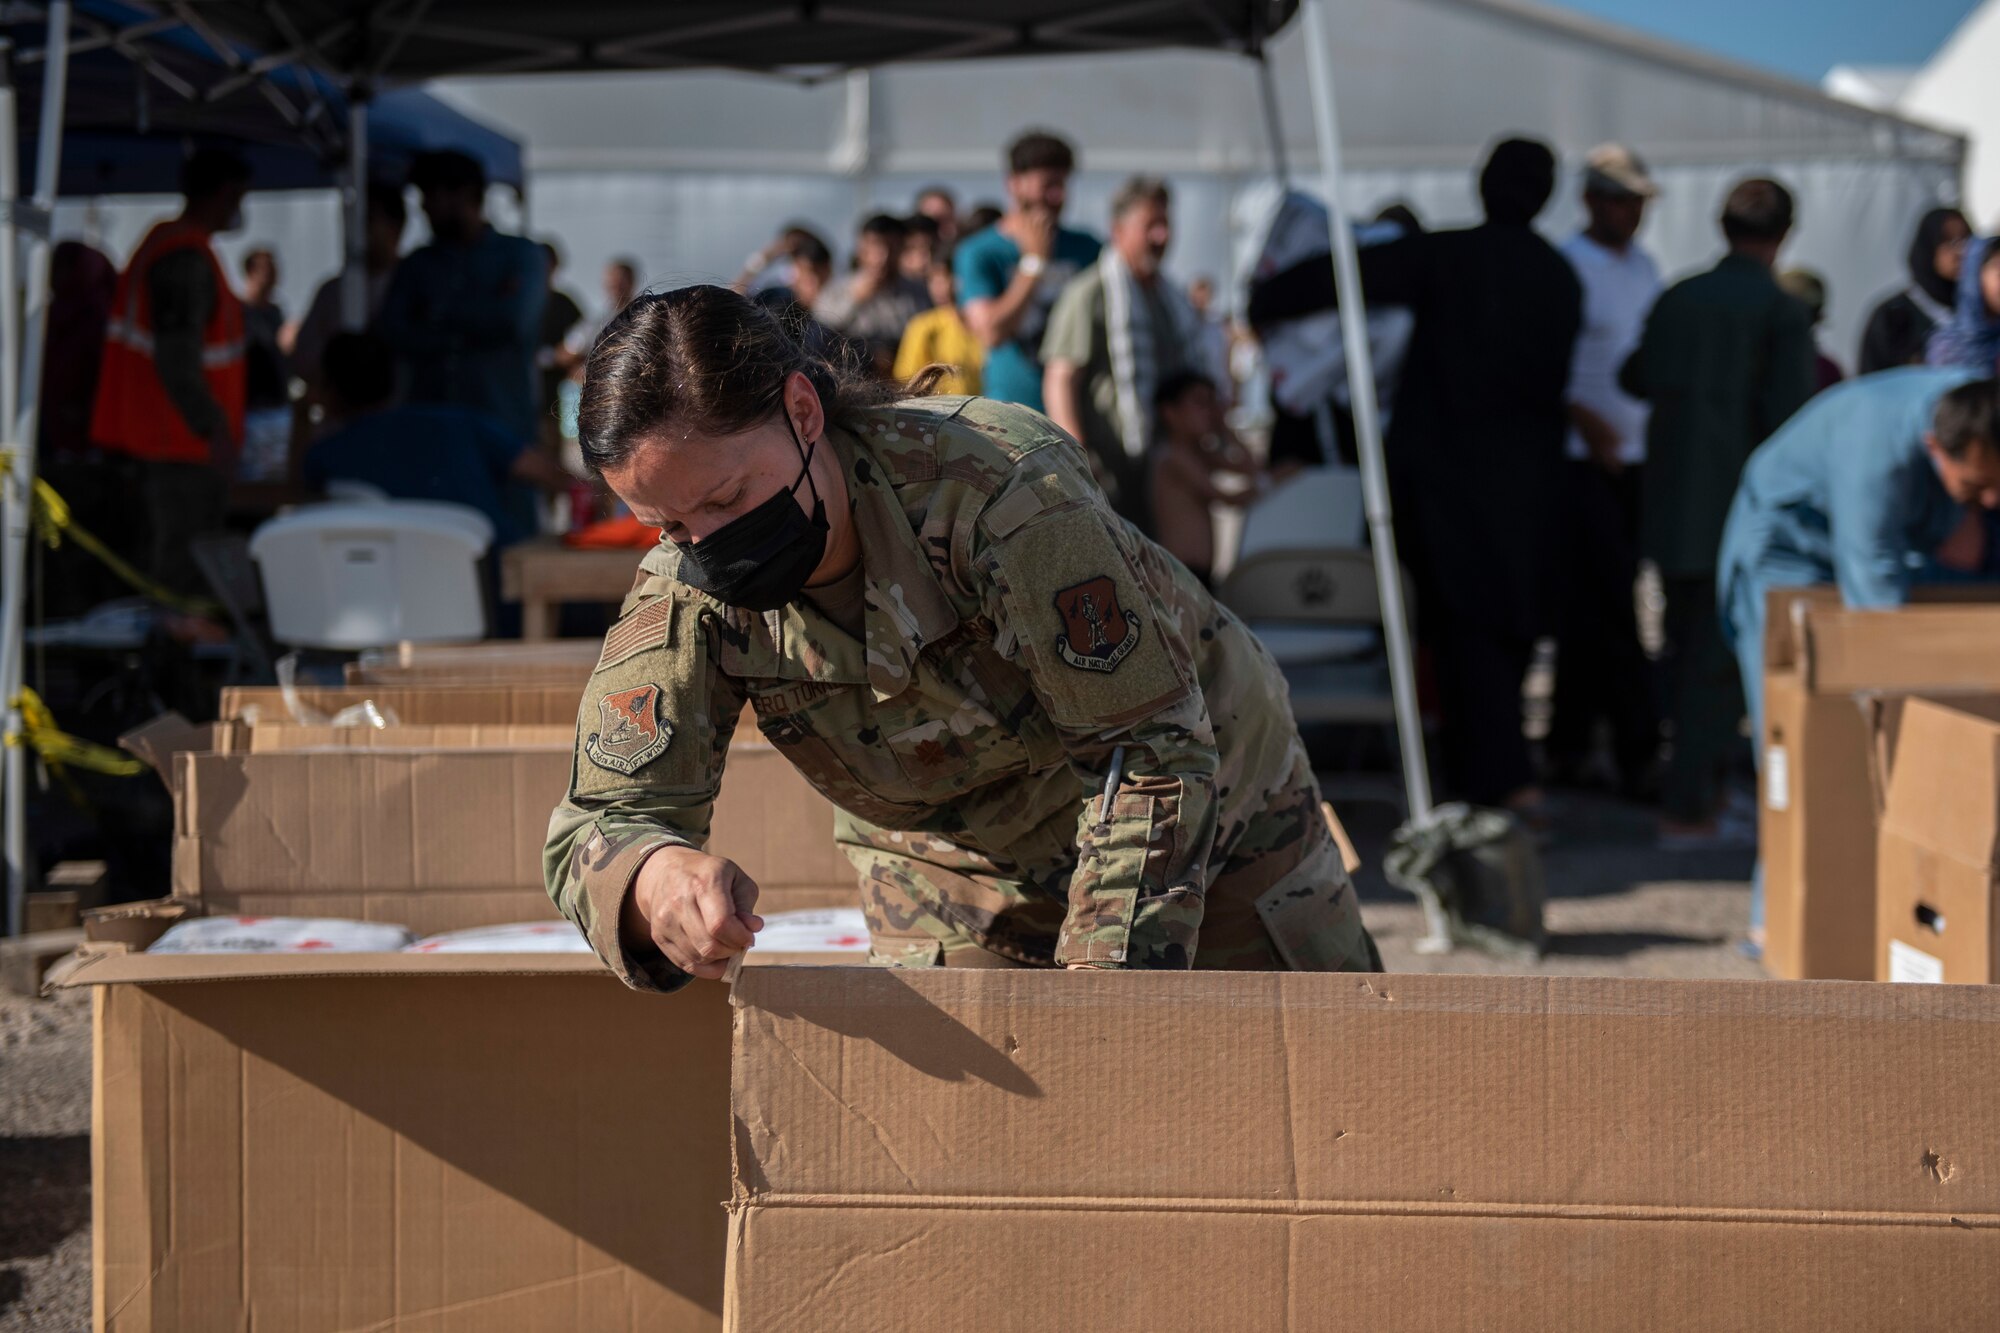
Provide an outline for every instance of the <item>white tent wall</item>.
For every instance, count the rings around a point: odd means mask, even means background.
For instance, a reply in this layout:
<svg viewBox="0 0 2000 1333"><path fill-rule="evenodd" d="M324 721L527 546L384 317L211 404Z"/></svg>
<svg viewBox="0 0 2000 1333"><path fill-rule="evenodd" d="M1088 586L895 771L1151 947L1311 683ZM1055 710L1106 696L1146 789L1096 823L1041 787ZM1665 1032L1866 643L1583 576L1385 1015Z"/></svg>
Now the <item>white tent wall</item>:
<svg viewBox="0 0 2000 1333"><path fill-rule="evenodd" d="M886 173L858 179L834 174L536 170L531 173L533 233L559 240L567 260L561 283L593 310L601 301L596 274L612 256L635 256L648 286L727 280L785 221L805 220L845 255L855 221L875 210L906 212L917 189L936 182L952 187L965 205L1000 196L997 172ZM1828 278L1833 301L1823 342L1833 357L1851 366L1862 322L1875 299L1903 282L1902 254L1918 212L1951 193L1956 175L1948 165L1924 161L1783 161L1657 166L1664 193L1653 209L1642 238L1670 275L1700 267L1720 253L1714 217L1727 185L1749 170L1773 173L1800 192L1802 222L1785 262L1818 268ZM249 248L269 245L281 258L280 304L291 319L301 316L318 284L339 266L339 198L329 191L249 196L242 230L220 239L218 249L233 276ZM1263 174L1204 175L1168 171L1176 193L1176 239L1169 266L1182 281L1201 275L1227 280L1235 243L1234 204ZM1458 225L1477 216L1471 167L1351 170L1347 197L1365 214L1397 199L1408 201L1431 226ZM152 222L173 212L178 202L165 196L59 204L55 235L91 240L122 265ZM1102 233L1118 173L1085 170L1073 185L1069 222ZM1543 229L1556 238L1573 231L1582 218L1572 178L1543 217ZM418 213L408 236L414 245L425 231ZM1309 170L1299 179L1309 189L1316 183Z"/></svg>
<svg viewBox="0 0 2000 1333"><path fill-rule="evenodd" d="M1055 127L1078 142L1084 166L1073 186L1069 221L1102 233L1109 194L1135 170L1165 175L1177 189L1177 239L1169 263L1179 278L1230 273L1235 201L1272 171L1253 65L1223 53L1157 52L890 67L810 85L711 71L455 79L435 85L440 96L529 144L532 232L559 240L568 261L562 284L595 308L601 264L616 255L636 256L650 286L726 279L786 221L807 221L845 255L858 219L874 210L906 211L917 188L935 182L954 187L964 205L1001 198L999 146L1028 124ZM1331 7L1351 203L1359 213L1405 198L1432 227L1475 221L1474 168L1490 140L1508 132L1544 136L1565 156L1565 180L1541 225L1554 238L1578 225L1575 167L1592 144L1614 137L1634 145L1666 187L1642 237L1670 275L1701 267L1721 250L1714 217L1728 184L1750 172L1774 174L1798 191L1801 220L1786 261L1820 269L1833 292L1825 347L1850 364L1868 308L1903 281L1901 259L1916 216L1935 202L1957 200L1960 140L1823 96L1815 90L1516 0L1335 0ZM270 244L281 257L281 305L295 317L339 261L338 208L332 193L251 195L244 228L220 246L233 272L250 245ZM1310 188L1316 170L1300 32L1294 24L1270 49L1291 165ZM122 200L60 208L58 235L96 234L120 263L171 199Z"/></svg>
<svg viewBox="0 0 2000 1333"><path fill-rule="evenodd" d="M280 277L277 300L287 319L302 318L321 282L339 270L341 259L341 199L334 190L252 192L245 198L241 228L216 238L215 247L226 271L240 284L243 259L253 249L268 248L278 256ZM123 267L151 225L178 212L181 200L173 195L121 196L59 202L53 218L56 239L81 239L97 247ZM488 213L502 229L517 229L521 212L511 187L496 186L490 192ZM405 246L419 245L429 232L411 192Z"/></svg>
<svg viewBox="0 0 2000 1333"><path fill-rule="evenodd" d="M1000 146L1027 125L1049 126L1071 136L1082 153L1068 220L1102 232L1107 197L1133 171L1163 174L1177 187L1177 241L1169 263L1180 277L1229 272L1232 201L1272 170L1252 64L1222 53L1150 53L887 67L810 86L714 72L448 80L433 88L440 96L528 143L535 232L559 238L570 258L569 286L594 303L597 266L616 253L637 256L651 285L727 278L786 221L813 224L844 255L857 219L878 207L907 210L916 187L936 181L954 187L965 204L1000 197ZM1836 358L1850 363L1869 305L1902 281L1901 258L1917 214L1938 201L1956 201L1962 144L1956 137L1826 97L1816 90L1518 0L1334 0L1334 63L1348 148L1349 200L1362 212L1395 198L1407 198L1433 227L1474 221L1473 169L1491 139L1513 132L1545 137L1565 156L1565 181L1542 226L1557 237L1578 223L1574 169L1590 146L1613 137L1633 144L1652 164L1665 187L1644 239L1671 275L1709 263L1721 248L1714 219L1729 183L1747 173L1773 173L1800 195L1800 223L1786 260L1822 270L1834 296L1824 343ZM1308 184L1315 169L1301 33L1294 26L1270 48L1290 162Z"/></svg>
<svg viewBox="0 0 2000 1333"><path fill-rule="evenodd" d="M243 228L218 238L215 246L226 271L240 283L243 257L252 249L269 248L278 256L280 268L279 304L289 319L302 316L319 283L339 266L340 247L339 197L335 191L253 193L245 198ZM61 202L55 211L54 232L58 239L81 239L97 247L122 267L153 223L177 214L181 202L177 196L133 196Z"/></svg>
<svg viewBox="0 0 2000 1333"><path fill-rule="evenodd" d="M636 258L649 287L730 279L748 256L791 220L814 226L844 256L856 221L876 209L907 212L917 189L936 182L954 189L964 205L1000 195L996 173L896 173L865 178L704 172L534 170L530 172L535 233L558 238L568 257L565 284L592 305L600 300L594 278L604 261L623 254ZM1833 293L1823 343L1836 359L1851 366L1863 321L1875 301L1905 281L1902 259L1915 218L1935 200L1953 198L1957 172L1947 163L1892 160L1769 160L1723 164L1661 164L1654 169L1663 187L1641 238L1669 275L1678 275L1710 264L1722 251L1716 216L1727 187L1746 173L1770 173L1799 194L1801 220L1784 262L1819 269ZM1168 266L1183 282L1199 274L1227 279L1234 243L1233 204L1244 191L1267 177L1167 172L1175 191L1176 238ZM1477 216L1472 168L1462 165L1448 168L1363 169L1350 172L1346 196L1365 214L1395 200L1408 201L1430 226L1463 225ZM1086 169L1074 182L1066 221L1102 233L1118 175ZM1573 174L1541 222L1551 238L1566 236L1582 223Z"/></svg>
<svg viewBox="0 0 2000 1333"><path fill-rule="evenodd" d="M1961 23L1960 27L1903 92L1898 105L1904 114L1964 131L1972 137L1966 171L1966 198L1974 225L1982 231L2000 230L2000 0L1987 0Z"/></svg>

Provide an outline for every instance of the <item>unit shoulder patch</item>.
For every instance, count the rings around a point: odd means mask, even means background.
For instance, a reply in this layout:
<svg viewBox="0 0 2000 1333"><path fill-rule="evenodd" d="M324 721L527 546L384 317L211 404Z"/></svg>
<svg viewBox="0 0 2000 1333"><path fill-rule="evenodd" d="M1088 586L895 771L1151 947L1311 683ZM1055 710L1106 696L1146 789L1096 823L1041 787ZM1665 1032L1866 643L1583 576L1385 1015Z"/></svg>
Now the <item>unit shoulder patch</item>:
<svg viewBox="0 0 2000 1333"><path fill-rule="evenodd" d="M587 757L599 767L629 776L664 753L675 734L672 726L660 713L661 689L655 684L645 684L606 693L599 698L599 730L588 737L583 748Z"/></svg>
<svg viewBox="0 0 2000 1333"><path fill-rule="evenodd" d="M1055 592L1053 603L1063 620L1064 632L1057 636L1055 646L1062 659L1076 669L1113 672L1138 645L1141 635L1140 619L1120 606L1115 582L1109 575L1098 575Z"/></svg>

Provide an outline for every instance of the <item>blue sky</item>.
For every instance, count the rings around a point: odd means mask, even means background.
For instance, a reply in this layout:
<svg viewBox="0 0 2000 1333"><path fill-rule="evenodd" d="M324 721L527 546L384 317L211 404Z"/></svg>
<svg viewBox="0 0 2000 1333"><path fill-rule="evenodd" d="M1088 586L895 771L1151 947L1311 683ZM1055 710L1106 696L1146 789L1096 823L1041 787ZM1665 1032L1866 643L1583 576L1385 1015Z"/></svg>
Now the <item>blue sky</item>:
<svg viewBox="0 0 2000 1333"><path fill-rule="evenodd" d="M1564 6L1814 83L1835 64L1922 64L1977 5L1977 0L1557 0Z"/></svg>

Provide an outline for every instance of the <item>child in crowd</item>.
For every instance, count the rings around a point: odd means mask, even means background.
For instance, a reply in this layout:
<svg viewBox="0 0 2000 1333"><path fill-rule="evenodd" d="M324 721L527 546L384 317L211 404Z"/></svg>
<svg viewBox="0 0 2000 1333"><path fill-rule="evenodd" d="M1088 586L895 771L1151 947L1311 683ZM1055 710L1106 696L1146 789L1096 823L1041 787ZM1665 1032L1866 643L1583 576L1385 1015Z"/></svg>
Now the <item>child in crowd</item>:
<svg viewBox="0 0 2000 1333"><path fill-rule="evenodd" d="M933 251L926 281L932 308L915 316L905 328L893 366L892 377L899 382L907 382L932 363L952 366L952 371L939 381L934 391L943 394L980 394L984 348L963 322L957 303L952 259L947 252Z"/></svg>
<svg viewBox="0 0 2000 1333"><path fill-rule="evenodd" d="M1218 503L1244 507L1268 492L1273 484L1297 469L1295 464L1269 473L1228 430L1215 382L1200 371L1182 370L1166 376L1153 396L1159 426L1153 449L1150 485L1156 539L1207 584L1212 578L1216 547L1211 506ZM1217 484L1218 473L1246 479L1250 485L1226 489Z"/></svg>

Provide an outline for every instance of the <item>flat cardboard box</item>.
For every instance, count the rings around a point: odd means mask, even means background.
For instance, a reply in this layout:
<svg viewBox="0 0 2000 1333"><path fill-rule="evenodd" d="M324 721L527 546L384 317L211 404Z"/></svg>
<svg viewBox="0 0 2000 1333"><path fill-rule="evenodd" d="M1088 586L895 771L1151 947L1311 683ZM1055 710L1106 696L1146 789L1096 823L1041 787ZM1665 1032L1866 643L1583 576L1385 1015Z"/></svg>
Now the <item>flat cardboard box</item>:
<svg viewBox="0 0 2000 1333"><path fill-rule="evenodd" d="M365 666L350 664L345 671L345 681L350 688L383 687L479 687L497 684L520 685L547 685L572 687L580 694L591 675L596 661L594 656L591 661L578 666L555 664L436 667Z"/></svg>
<svg viewBox="0 0 2000 1333"><path fill-rule="evenodd" d="M347 727L307 726L286 722L247 725L239 722L217 726L213 748L219 752L266 753L332 748L409 749L572 749L575 737L574 724L530 724L484 723Z"/></svg>
<svg viewBox="0 0 2000 1333"><path fill-rule="evenodd" d="M1988 984L2000 979L2000 913L1996 911L1996 888L2000 888L2000 697L1911 699L1901 711L1889 771L1880 838L1876 970L1878 980Z"/></svg>
<svg viewBox="0 0 2000 1333"><path fill-rule="evenodd" d="M401 645L396 649L367 653L344 666L344 679L350 685L472 685L527 682L578 685L579 690L599 661L603 643L597 639L571 639L534 642L492 642L464 645Z"/></svg>
<svg viewBox="0 0 2000 1333"><path fill-rule="evenodd" d="M348 707L371 701L405 725L488 723L575 725L585 684L581 675L573 682L515 682L511 683L383 685L335 687L298 687L293 694L302 706L330 716ZM221 693L219 717L261 723L295 721L284 691L276 687L226 687Z"/></svg>
<svg viewBox="0 0 2000 1333"><path fill-rule="evenodd" d="M2000 1299L2000 993L1983 988L1505 977L1013 972L763 968L737 978L733 1098L736 1139L726 1327L737 1330L1242 1328L1296 1330L1967 1329L1992 1327Z"/></svg>
<svg viewBox="0 0 2000 1333"><path fill-rule="evenodd" d="M364 683L383 680L385 671L437 676L464 675L502 677L511 672L528 672L553 668L579 670L586 676L599 660L602 645L599 639L578 638L530 642L518 641L491 641L472 644L420 644L404 642L391 649L366 652L345 668L349 680Z"/></svg>
<svg viewBox="0 0 2000 1333"><path fill-rule="evenodd" d="M1759 842L1763 865L1766 913L1765 966L1774 976L1867 980L1875 977L1875 801L1869 778L1870 725L1860 695L1875 705L1901 694L2000 690L2000 606L1962 603L1911 605L1895 611L1849 611L1831 588L1773 589L1767 613Z"/></svg>

